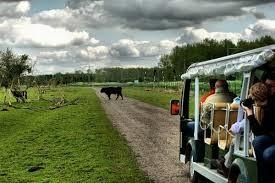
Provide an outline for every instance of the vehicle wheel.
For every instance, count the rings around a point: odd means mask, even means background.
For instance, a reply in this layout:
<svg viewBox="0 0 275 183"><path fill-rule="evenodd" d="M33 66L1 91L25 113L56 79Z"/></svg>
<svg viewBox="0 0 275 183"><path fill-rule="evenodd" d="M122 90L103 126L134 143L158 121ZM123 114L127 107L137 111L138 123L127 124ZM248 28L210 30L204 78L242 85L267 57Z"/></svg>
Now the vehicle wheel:
<svg viewBox="0 0 275 183"><path fill-rule="evenodd" d="M241 174L239 174L236 180L236 183L243 183L244 182L241 177Z"/></svg>
<svg viewBox="0 0 275 183"><path fill-rule="evenodd" d="M194 172L192 180L190 178L190 182L193 183L200 183L200 178L199 180L200 175L196 172Z"/></svg>
<svg viewBox="0 0 275 183"><path fill-rule="evenodd" d="M242 178L241 174L239 172L237 175L233 176L231 180L229 180L229 183L245 183L245 182Z"/></svg>

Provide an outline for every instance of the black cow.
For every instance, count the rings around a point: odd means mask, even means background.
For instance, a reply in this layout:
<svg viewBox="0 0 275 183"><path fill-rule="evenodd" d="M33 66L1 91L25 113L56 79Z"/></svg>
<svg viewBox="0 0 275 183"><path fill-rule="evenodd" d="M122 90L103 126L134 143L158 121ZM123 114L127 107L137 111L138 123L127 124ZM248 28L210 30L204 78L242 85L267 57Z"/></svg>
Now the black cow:
<svg viewBox="0 0 275 183"><path fill-rule="evenodd" d="M110 101L111 98L111 94L116 94L117 96L116 101L120 95L123 101L122 90L122 88L120 87L105 87L103 88L102 88L100 92L103 93L105 93L108 97Z"/></svg>
<svg viewBox="0 0 275 183"><path fill-rule="evenodd" d="M17 102L26 102L27 98L27 91L21 91L15 90L11 90L11 91L13 95L16 99Z"/></svg>

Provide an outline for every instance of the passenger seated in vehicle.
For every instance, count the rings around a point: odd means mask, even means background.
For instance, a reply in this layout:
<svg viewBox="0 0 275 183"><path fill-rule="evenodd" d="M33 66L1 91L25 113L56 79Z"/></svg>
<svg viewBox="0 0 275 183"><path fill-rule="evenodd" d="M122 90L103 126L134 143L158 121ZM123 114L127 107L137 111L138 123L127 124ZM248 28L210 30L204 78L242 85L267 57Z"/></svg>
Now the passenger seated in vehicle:
<svg viewBox="0 0 275 183"><path fill-rule="evenodd" d="M258 99L256 100L251 100L251 98L247 99L246 100L241 102L241 104L242 108L246 111L247 107L248 108L252 110L254 101L257 106L263 106L263 104L267 102L267 99L269 95L270 91L267 86L263 83L260 83L260 82L253 85L250 90L250 97L254 96L258 96ZM220 171L222 174L227 175L229 169L232 163L233 158L234 144L235 139L233 139L228 152L225 154L224 159L224 165L218 165L218 168L222 170L223 171ZM244 119L242 120L238 119L240 120L233 124L229 131L234 134L234 135L242 132L244 127L244 123L247 121ZM220 160L221 163L223 163L222 158Z"/></svg>
<svg viewBox="0 0 275 183"><path fill-rule="evenodd" d="M226 103L231 103L232 101L236 96L236 95L229 91L228 84L225 80L217 80L215 83L215 93L208 96L205 100L202 105L202 108L204 108L204 105L208 103L214 102L216 101ZM188 122L184 132L186 137L192 137L194 136L194 132L195 122ZM198 135L199 139L203 139L203 131L200 127Z"/></svg>
<svg viewBox="0 0 275 183"><path fill-rule="evenodd" d="M274 173L275 165L275 121L274 123L275 115L275 77L273 78L274 74L271 79L270 77L266 80L266 84L260 82L253 85L250 89L250 96L255 103L253 108L251 107L242 106L246 112L247 118L249 121L251 129L255 136L256 136L252 143L254 148L257 160L258 170L258 177L260 183L269 183L274 181L275 177ZM257 116L255 112L256 112L257 106L262 111L260 116Z"/></svg>
<svg viewBox="0 0 275 183"><path fill-rule="evenodd" d="M231 103L236 96L235 94L229 91L229 86L226 80L217 80L215 84L215 93L206 98L205 102L204 102L205 104L208 103L220 102L225 103Z"/></svg>
<svg viewBox="0 0 275 183"><path fill-rule="evenodd" d="M208 97L214 94L215 92L215 84L217 80L218 79L210 79L209 82L210 91L204 94L200 99L200 104L203 104L207 98ZM193 122L188 122L184 132L186 137L193 137L194 135L194 130L195 122L191 121ZM201 129L199 133L199 138L203 138L203 132Z"/></svg>
<svg viewBox="0 0 275 183"><path fill-rule="evenodd" d="M210 121L210 117L212 109L213 104L218 103L232 103L233 99L237 96L235 94L229 91L228 84L226 81L227 80L218 80L215 84L215 93L211 95L207 98L202 106L201 115L201 125L202 125L206 127L209 125Z"/></svg>
<svg viewBox="0 0 275 183"><path fill-rule="evenodd" d="M200 99L200 104L203 104L207 98L211 95L215 93L215 84L217 80L218 79L210 79L209 81L210 91L204 94Z"/></svg>
<svg viewBox="0 0 275 183"><path fill-rule="evenodd" d="M211 162L212 166L218 169L217 171L227 177L229 172L229 168L231 167L233 159L234 146L235 142L235 138L233 138L229 147L229 149L225 156L218 159L215 159L211 160ZM243 132L244 128L244 125L245 121L243 109L239 109L238 115L237 122L233 123L229 131L232 134L230 135L235 135ZM241 100L240 97L235 97L231 105L240 105Z"/></svg>
<svg viewBox="0 0 275 183"><path fill-rule="evenodd" d="M233 123L229 131L232 135L236 135L242 133L244 129L244 124L246 121L245 117L244 119L244 114L243 109L240 109L238 113L239 113L238 116L237 122ZM234 146L235 142L235 138L233 138L229 148L229 151L225 154L224 159L225 160L224 163L225 169L228 169L223 171L228 171L223 173L226 174L227 174L230 167L231 167L233 159ZM241 100L240 97L236 97L233 102L234 103L240 105Z"/></svg>

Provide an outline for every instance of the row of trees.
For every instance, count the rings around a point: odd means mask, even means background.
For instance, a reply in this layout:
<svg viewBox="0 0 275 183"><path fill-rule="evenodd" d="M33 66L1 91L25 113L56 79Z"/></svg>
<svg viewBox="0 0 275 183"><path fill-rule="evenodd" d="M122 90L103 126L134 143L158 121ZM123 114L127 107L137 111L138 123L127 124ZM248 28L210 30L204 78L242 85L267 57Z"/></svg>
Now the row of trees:
<svg viewBox="0 0 275 183"><path fill-rule="evenodd" d="M77 71L74 73L67 73L63 74L61 73L57 73L52 75L26 76L21 79L21 83L27 85L31 81L39 85L51 85L68 84L82 82L87 82L85 83L94 82L132 82L136 80L140 82L166 81L165 74L162 68L154 67L156 68L126 68L128 69L120 68L110 68L96 69L95 72L90 73L90 72ZM178 78L179 80L179 75Z"/></svg>
<svg viewBox="0 0 275 183"><path fill-rule="evenodd" d="M100 82L112 81L119 82L127 82L136 80L143 81L169 81L180 80L180 75L186 71L189 66L193 63L204 61L221 57L228 55L253 49L273 44L275 44L275 40L270 36L265 36L255 40L251 41L240 40L236 45L230 40L225 40L219 41L212 39L206 39L201 42L181 46L177 46L172 50L170 54L166 54L161 56L160 61L158 67L152 68L107 68L99 69L94 73L94 77L95 81Z"/></svg>
<svg viewBox="0 0 275 183"><path fill-rule="evenodd" d="M201 42L192 44L188 44L183 46L178 46L174 48L170 54L162 55L160 59L159 66L167 72L164 73L171 73L175 69L176 75L184 73L189 66L193 63L204 61L217 58L224 56L257 48L273 44L275 44L275 40L270 36L265 36L260 38L253 41L249 41L241 40L236 44L229 40L217 41L213 39L206 39ZM170 79L172 78L167 77Z"/></svg>
<svg viewBox="0 0 275 183"><path fill-rule="evenodd" d="M32 67L29 63L29 55L24 55L18 56L12 53L10 49L0 53L0 84L6 88L10 88L18 83L17 81L20 77L22 83L30 85L67 84L79 82L132 82L136 80L141 82L164 81L171 81L180 80L180 75L186 71L190 64L220 57L272 44L275 44L275 39L269 36L265 36L253 41L249 41L241 40L236 44L229 40L217 41L213 39L206 39L199 43L189 44L175 47L170 54L162 55L158 67L152 68L107 68L97 69L93 72L86 71L88 72L77 71L74 73L67 73L65 74L59 73L52 75L28 76L24 76L24 73L31 72Z"/></svg>
<svg viewBox="0 0 275 183"><path fill-rule="evenodd" d="M22 78L22 82L24 85L28 85L32 80L31 86L36 85L42 86L41 85L45 86L48 85L54 86L58 85L63 84L67 85L68 84L80 82L91 82L95 81L94 76L95 78L95 75L91 73L90 74L78 71L74 73L65 73L67 74L58 73L51 75L52 74L33 76L34 75L25 76Z"/></svg>

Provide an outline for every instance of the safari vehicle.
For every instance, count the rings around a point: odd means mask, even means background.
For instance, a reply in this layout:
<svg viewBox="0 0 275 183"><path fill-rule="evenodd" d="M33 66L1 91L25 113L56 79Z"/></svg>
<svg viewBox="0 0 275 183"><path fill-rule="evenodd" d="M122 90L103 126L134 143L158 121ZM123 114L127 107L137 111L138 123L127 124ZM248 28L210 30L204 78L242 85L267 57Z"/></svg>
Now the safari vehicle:
<svg viewBox="0 0 275 183"><path fill-rule="evenodd" d="M180 116L180 142L179 157L180 161L189 164L190 181L197 182L201 179L206 179L216 183L238 182L247 183L258 183L257 170L257 164L255 156L253 152L251 143L249 139L250 129L248 121L245 116L246 121L243 132L234 136L235 140L231 141L233 136L229 131L232 124L237 120L237 116L244 112L241 108L232 108L229 103L225 104L220 107L214 100L209 115L209 121L207 125L202 122L200 105L201 81L205 81L212 78L222 79L231 78L238 78L239 82L239 93L235 93L242 99L247 98L250 86L254 83L262 79L267 72L275 72L275 45L268 46L227 56L190 65L186 73L181 76L183 83L182 95L180 100L171 100L170 104L171 114ZM211 167L211 160L224 156L232 142L235 146L233 156L233 162L230 168L227 176L220 174L217 170ZM187 137L185 131L189 121L195 122L194 133L194 137ZM199 130L203 130L204 136L199 139ZM195 109L191 110L191 105ZM194 117L191 116L193 113Z"/></svg>

